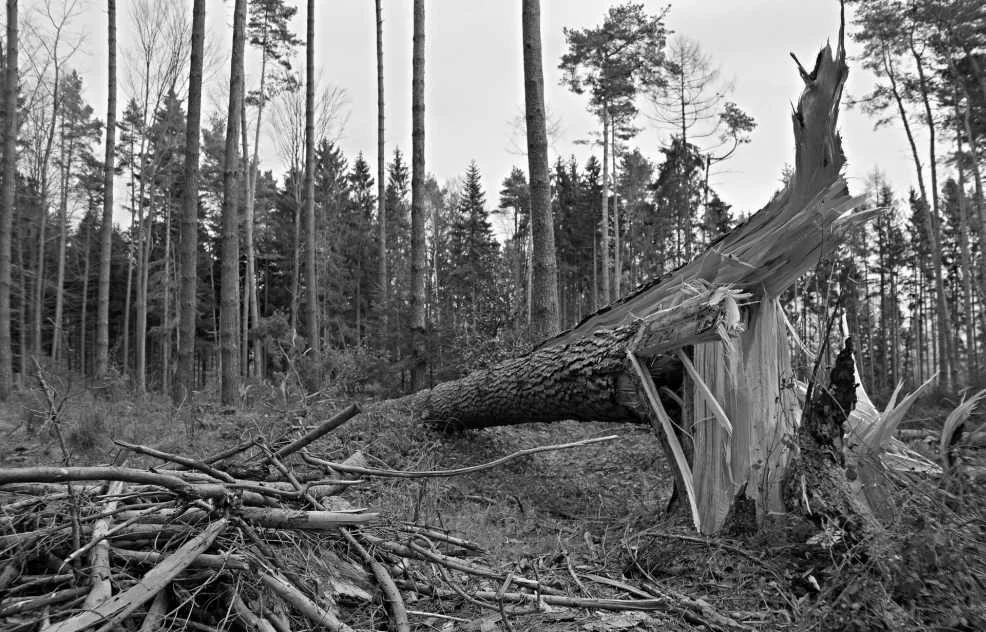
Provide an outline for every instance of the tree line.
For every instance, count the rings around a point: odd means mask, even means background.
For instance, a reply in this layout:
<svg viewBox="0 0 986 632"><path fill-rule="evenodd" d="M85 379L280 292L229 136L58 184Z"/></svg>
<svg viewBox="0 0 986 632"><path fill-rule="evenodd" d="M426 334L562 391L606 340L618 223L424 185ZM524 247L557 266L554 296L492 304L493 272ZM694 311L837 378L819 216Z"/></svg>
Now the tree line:
<svg viewBox="0 0 986 632"><path fill-rule="evenodd" d="M343 95L317 81L313 1L306 3L304 38L290 29L299 8L281 0L235 0L227 108L203 115L202 86L219 62L204 36L206 3L129 2L124 19L132 40L124 51L122 108L117 118L116 4L108 0L108 95L105 123L83 98L85 78L78 72L77 2L67 0L19 33L18 0L8 0L3 66L4 167L0 211L0 398L41 364L51 363L94 378L93 385L118 375L140 392L159 390L179 400L217 383L223 403L235 403L245 379L295 381L310 391L331 380L355 386L372 381L391 391L416 389L447 379L573 325L637 285L674 269L711 245L740 219L714 189L715 171L749 140L757 124L728 97L730 86L697 43L667 30L668 13L649 14L640 3L611 6L596 27L565 30L567 50L559 61L565 87L584 96L600 127L584 141L599 151L581 164L573 157L548 160L549 128L544 99L539 2L522 2L527 165L517 165L495 193L483 190L480 165L464 165L461 176L441 183L425 170L424 0L414 1L411 155L384 152L385 112L382 2L375 2L378 103L377 156L345 155L337 144ZM802 280L786 301L793 332L807 343L819 339L835 297L843 300L864 376L878 394L889 392L899 380L921 381L936 371L946 390L976 382L983 355L986 275L979 239L985 216L981 177L986 119L984 9L972 0L860 0L851 4L864 62L880 79L871 94L854 96L857 105L906 134L915 164L916 188L895 193L876 170L867 185L873 205L885 209L864 232L850 236L836 257ZM642 118L667 130L667 141L650 155L634 144ZM269 143L287 168L280 175L260 168L260 147ZM259 76L246 81L245 55L259 55ZM131 215L125 227L112 225L114 207ZM494 231L494 215L508 228ZM304 48L304 70L294 68Z"/></svg>

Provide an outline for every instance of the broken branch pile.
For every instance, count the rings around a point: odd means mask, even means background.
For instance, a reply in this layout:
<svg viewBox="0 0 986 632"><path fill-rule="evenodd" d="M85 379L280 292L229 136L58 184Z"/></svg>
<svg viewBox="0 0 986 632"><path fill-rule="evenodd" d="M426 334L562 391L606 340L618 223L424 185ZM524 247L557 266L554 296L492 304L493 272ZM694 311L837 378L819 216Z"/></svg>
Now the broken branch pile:
<svg viewBox="0 0 986 632"><path fill-rule="evenodd" d="M382 609L369 607L376 599L384 603L392 629L411 630L403 600L410 595L490 604L550 604L580 608L680 611L683 606L666 599L570 599L564 583L524 578L479 561L480 546L432 526L408 523L354 507L340 494L372 477L414 478L450 476L479 471L544 450L580 447L616 438L608 437L522 450L487 464L453 470L405 471L371 468L359 451L338 463L307 452L306 446L359 412L352 406L294 442L248 442L213 458L198 460L139 445L116 442L128 452L168 462L157 467L27 467L0 470L0 629L74 632L89 629L224 629L231 623L263 630L375 628L364 618L382 615ZM474 577L474 596L463 591L462 577ZM709 616L696 609L693 617Z"/></svg>

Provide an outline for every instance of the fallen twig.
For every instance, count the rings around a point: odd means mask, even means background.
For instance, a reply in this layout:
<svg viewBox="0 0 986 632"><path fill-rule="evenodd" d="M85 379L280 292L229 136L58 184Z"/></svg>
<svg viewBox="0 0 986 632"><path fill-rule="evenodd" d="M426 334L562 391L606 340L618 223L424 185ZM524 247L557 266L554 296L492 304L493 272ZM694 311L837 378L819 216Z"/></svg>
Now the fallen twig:
<svg viewBox="0 0 986 632"><path fill-rule="evenodd" d="M293 606L314 624L318 628L323 627L333 632L352 632L351 628L340 620L332 613L320 607L291 584L280 574L267 572L261 572L260 579L263 584Z"/></svg>
<svg viewBox="0 0 986 632"><path fill-rule="evenodd" d="M225 518L212 523L200 534L185 544L150 571L133 587L108 599L95 608L87 611L51 626L47 632L79 632L95 624L117 621L151 599L196 558L210 546L215 539L226 527L228 522Z"/></svg>
<svg viewBox="0 0 986 632"><path fill-rule="evenodd" d="M202 472L222 481L230 483L236 482L232 476L205 463L186 457L154 449L147 446L129 443L118 439L114 439L114 443L129 450L178 464L188 468Z"/></svg>
<svg viewBox="0 0 986 632"><path fill-rule="evenodd" d="M407 478L448 477L478 472L497 467L509 461L522 457L542 452L560 450L580 447L617 439L617 434L603 437L588 439L575 442L523 449L490 462L478 465L448 470L405 471L370 468L326 461L308 454L303 454L303 458L309 463L339 471L363 475L384 477Z"/></svg>
<svg viewBox="0 0 986 632"><path fill-rule="evenodd" d="M360 407L356 404L352 404L344 409L303 436L295 441L274 452L273 456L282 459L308 445L344 423L360 412ZM269 457L262 460L262 464L270 461Z"/></svg>

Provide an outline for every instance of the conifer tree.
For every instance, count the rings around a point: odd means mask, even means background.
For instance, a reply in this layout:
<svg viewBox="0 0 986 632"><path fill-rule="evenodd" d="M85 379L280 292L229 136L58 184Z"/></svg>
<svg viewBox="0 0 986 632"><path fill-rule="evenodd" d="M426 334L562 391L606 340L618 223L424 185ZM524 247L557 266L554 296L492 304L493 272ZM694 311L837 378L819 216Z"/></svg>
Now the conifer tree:
<svg viewBox="0 0 986 632"><path fill-rule="evenodd" d="M2 191L0 195L0 401L4 401L10 396L12 388L11 302L11 245L16 183L16 157L18 74L18 0L6 0L7 37L5 61L6 65L4 87L3 172ZM23 341L20 353L24 356ZM22 328L21 336L22 342L24 337Z"/></svg>
<svg viewBox="0 0 986 632"><path fill-rule="evenodd" d="M107 92L107 109L104 168L104 193L102 223L100 235L100 258L97 309L96 355L96 379L103 379L108 369L109 357L109 321L110 275L112 247L112 231L113 197L115 166L116 130L116 0L107 0L108 35L107 40L108 57Z"/></svg>

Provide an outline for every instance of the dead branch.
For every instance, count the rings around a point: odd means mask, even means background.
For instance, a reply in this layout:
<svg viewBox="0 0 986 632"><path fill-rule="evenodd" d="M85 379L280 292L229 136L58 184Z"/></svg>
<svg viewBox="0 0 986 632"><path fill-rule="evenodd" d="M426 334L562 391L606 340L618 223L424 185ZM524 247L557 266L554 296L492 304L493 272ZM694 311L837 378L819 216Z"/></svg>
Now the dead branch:
<svg viewBox="0 0 986 632"><path fill-rule="evenodd" d="M384 477L405 478L448 477L478 472L497 467L509 461L541 452L567 449L589 445L617 439L617 434L603 437L588 439L569 443L523 449L490 462L484 464L448 470L410 471L377 469L331 462L303 453L303 458L309 463L334 470L355 474Z"/></svg>

